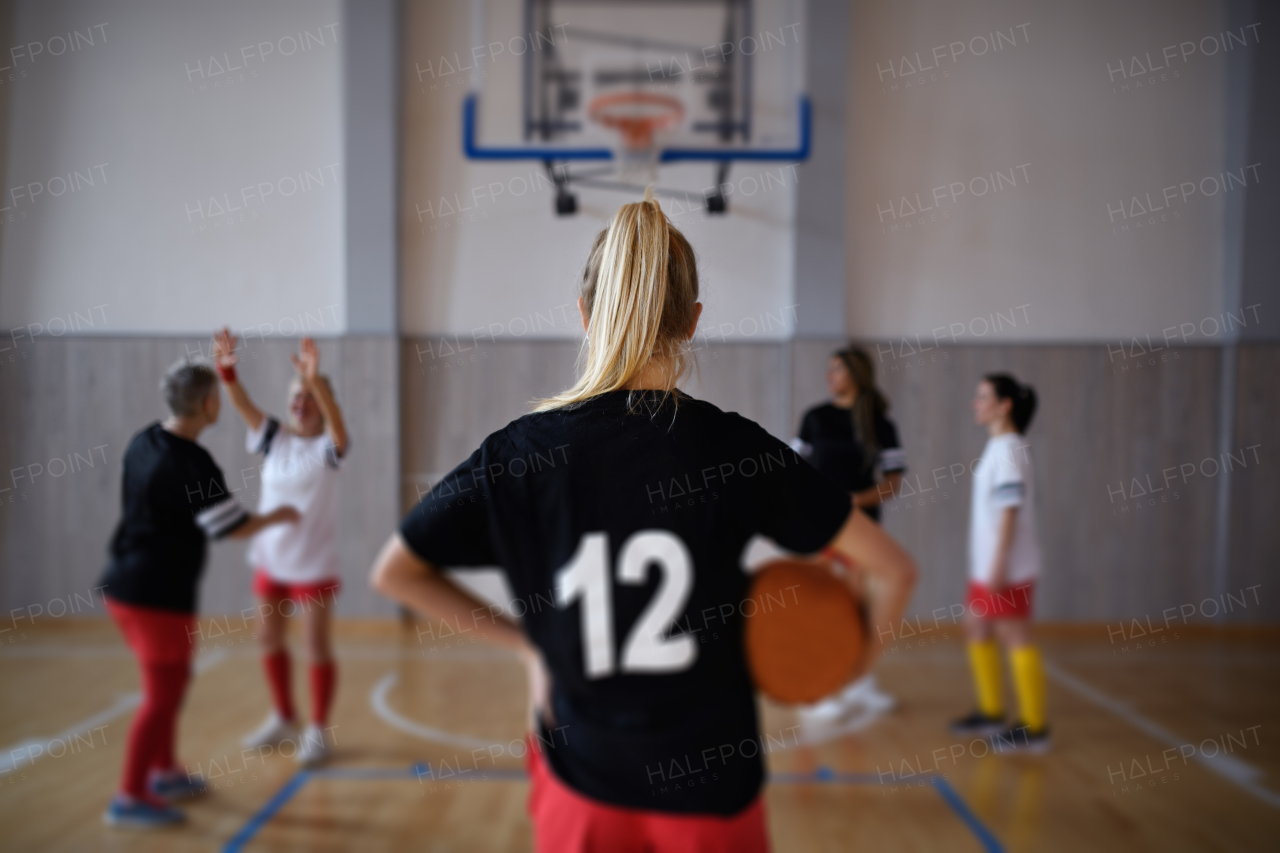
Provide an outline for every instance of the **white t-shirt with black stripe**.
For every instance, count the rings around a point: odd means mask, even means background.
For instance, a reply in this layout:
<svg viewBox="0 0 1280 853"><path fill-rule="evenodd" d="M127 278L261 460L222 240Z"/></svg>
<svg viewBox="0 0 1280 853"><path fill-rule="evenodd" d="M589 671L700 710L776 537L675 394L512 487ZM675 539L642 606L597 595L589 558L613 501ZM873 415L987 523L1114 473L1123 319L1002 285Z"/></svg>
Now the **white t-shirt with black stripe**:
<svg viewBox="0 0 1280 853"><path fill-rule="evenodd" d="M338 513L337 479L340 460L329 436L302 437L292 432L273 418L266 418L257 430L248 430L246 450L266 456L261 470L262 486L259 513L265 514L285 505L296 507L302 518L297 524L274 525L264 529L253 538L248 557L249 563L282 583L309 583L338 578L340 571L336 532Z"/></svg>
<svg viewBox="0 0 1280 853"><path fill-rule="evenodd" d="M1015 529L1005 584L1016 585L1038 578L1041 568L1041 555L1037 531L1034 482L1027 438L1015 432L990 437L974 472L969 543L969 578L988 587L992 579L998 542L1001 516L1007 507L1018 507Z"/></svg>

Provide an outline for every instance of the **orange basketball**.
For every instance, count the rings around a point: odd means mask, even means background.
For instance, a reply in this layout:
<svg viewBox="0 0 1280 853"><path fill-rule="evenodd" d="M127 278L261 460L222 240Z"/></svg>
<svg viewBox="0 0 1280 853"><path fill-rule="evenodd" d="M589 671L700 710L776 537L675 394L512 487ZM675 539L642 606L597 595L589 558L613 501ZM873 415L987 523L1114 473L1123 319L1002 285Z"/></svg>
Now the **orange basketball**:
<svg viewBox="0 0 1280 853"><path fill-rule="evenodd" d="M852 678L862 661L866 641L860 606L852 591L822 563L779 559L758 570L752 582L750 597L756 606L744 605L746 653L756 687L775 700L790 704L814 702L835 692Z"/></svg>

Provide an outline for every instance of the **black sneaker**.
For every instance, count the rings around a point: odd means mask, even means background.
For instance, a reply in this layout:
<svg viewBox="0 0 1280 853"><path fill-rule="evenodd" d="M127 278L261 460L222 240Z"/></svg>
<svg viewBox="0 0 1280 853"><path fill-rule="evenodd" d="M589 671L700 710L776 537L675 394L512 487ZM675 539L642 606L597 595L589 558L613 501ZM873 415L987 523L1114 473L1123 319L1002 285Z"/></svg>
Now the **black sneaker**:
<svg viewBox="0 0 1280 853"><path fill-rule="evenodd" d="M974 735L985 737L993 735L1004 730L1007 726L1004 716L988 716L979 711L975 711L966 717L955 720L950 724L950 730L953 734L968 735Z"/></svg>
<svg viewBox="0 0 1280 853"><path fill-rule="evenodd" d="M1048 726L1038 730L1033 730L1019 720L1010 728L992 735L989 740L993 752L1004 754L1024 753L1031 754L1045 754L1049 749L1051 744Z"/></svg>

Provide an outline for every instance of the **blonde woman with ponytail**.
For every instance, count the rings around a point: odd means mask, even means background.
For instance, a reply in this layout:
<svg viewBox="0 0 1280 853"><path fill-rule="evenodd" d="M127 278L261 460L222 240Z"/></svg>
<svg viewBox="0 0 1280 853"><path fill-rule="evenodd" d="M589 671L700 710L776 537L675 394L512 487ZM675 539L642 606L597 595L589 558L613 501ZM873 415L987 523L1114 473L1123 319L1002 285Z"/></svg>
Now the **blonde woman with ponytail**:
<svg viewBox="0 0 1280 853"><path fill-rule="evenodd" d="M749 539L761 533L796 553L813 553L832 546L879 578L870 619L885 626L899 620L914 578L914 566L903 551L852 505L851 498L756 424L686 395L678 389L701 310L695 255L654 199L624 205L590 246L579 302L586 337L576 384L490 436L409 513L378 559L371 578L375 588L433 619L442 618L519 654L529 672L530 726L527 757L535 848L544 851L765 851L769 846L761 792L765 770L759 750L741 746L760 742L754 695L744 655L742 602L749 593L739 560ZM520 605L522 623L491 617L489 608L447 578L441 568L501 566Z"/></svg>

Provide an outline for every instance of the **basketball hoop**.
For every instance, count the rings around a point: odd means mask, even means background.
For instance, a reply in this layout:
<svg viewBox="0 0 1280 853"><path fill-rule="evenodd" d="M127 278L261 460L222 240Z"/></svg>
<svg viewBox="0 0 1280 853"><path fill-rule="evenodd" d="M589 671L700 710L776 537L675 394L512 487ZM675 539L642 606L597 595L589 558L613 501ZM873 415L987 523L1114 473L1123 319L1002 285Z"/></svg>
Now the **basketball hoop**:
<svg viewBox="0 0 1280 853"><path fill-rule="evenodd" d="M644 184L656 180L658 151L654 144L654 135L675 125L683 119L685 111L683 102L673 97L645 91L613 92L596 97L588 105L587 113L590 120L619 132L622 140L619 172L625 178L637 179Z"/></svg>

